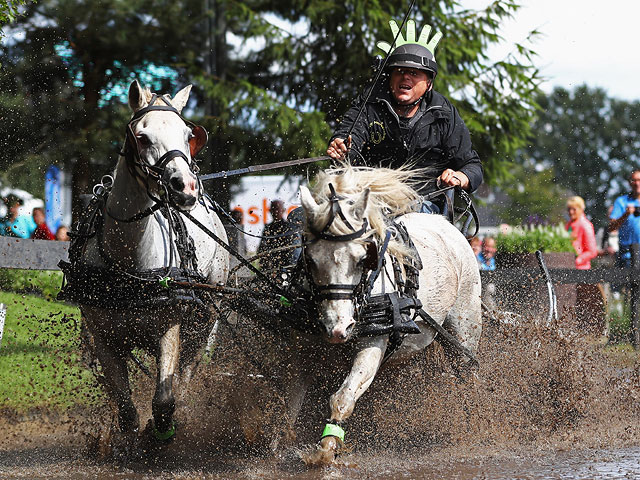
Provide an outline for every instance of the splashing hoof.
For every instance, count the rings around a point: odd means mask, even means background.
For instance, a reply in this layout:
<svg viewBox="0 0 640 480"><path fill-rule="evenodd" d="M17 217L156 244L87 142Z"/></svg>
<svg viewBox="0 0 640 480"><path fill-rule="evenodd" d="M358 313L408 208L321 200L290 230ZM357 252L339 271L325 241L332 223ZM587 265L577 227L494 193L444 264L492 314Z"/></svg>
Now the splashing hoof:
<svg viewBox="0 0 640 480"><path fill-rule="evenodd" d="M163 433L157 430L152 420L149 420L143 433L143 437L144 441L157 447L162 447L171 444L176 437L177 425L175 421L173 421L171 427Z"/></svg>
<svg viewBox="0 0 640 480"><path fill-rule="evenodd" d="M173 441L175 437L177 428L174 421L171 426L167 431L163 432L158 431L154 426L152 432L153 438L158 442L162 444L167 444Z"/></svg>
<svg viewBox="0 0 640 480"><path fill-rule="evenodd" d="M307 467L321 467L333 464L336 458L336 454L337 450L340 445L340 440L333 436L325 436L319 443L315 449L308 452L301 452L301 458Z"/></svg>

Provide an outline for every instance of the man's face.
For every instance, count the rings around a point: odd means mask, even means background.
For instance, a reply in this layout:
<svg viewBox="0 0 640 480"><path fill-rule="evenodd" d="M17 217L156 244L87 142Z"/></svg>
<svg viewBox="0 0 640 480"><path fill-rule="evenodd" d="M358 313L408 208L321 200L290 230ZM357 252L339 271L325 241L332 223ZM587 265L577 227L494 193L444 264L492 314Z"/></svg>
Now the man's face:
<svg viewBox="0 0 640 480"><path fill-rule="evenodd" d="M640 195L640 172L634 172L631 177L630 180L631 190L632 188L632 193L636 196Z"/></svg>
<svg viewBox="0 0 640 480"><path fill-rule="evenodd" d="M415 102L425 94L429 87L431 82L426 72L418 69L403 67L397 67L392 70L390 81L390 89L396 101L401 105L409 105Z"/></svg>
<svg viewBox="0 0 640 480"><path fill-rule="evenodd" d="M38 210L34 210L33 213L33 218L36 225L40 225L45 222L45 215L42 211Z"/></svg>
<svg viewBox="0 0 640 480"><path fill-rule="evenodd" d="M284 206L283 202L279 201L273 201L271 204L270 212L273 220L279 220L283 218L284 214Z"/></svg>
<svg viewBox="0 0 640 480"><path fill-rule="evenodd" d="M482 247L482 252L485 259L491 258L495 255L496 251L495 240L491 238L484 241Z"/></svg>

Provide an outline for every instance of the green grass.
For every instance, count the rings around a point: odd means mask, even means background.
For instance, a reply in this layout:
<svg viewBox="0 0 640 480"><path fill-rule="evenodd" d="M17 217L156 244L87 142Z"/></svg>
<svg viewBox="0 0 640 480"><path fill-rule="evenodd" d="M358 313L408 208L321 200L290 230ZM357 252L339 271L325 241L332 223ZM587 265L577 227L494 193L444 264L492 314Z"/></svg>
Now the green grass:
<svg viewBox="0 0 640 480"><path fill-rule="evenodd" d="M80 363L80 314L77 308L36 296L4 292L0 292L0 301L7 306L7 313L2 341L0 348L0 407L9 408L22 413L35 408L66 408L78 405L92 405L100 401L101 396L92 373Z"/></svg>

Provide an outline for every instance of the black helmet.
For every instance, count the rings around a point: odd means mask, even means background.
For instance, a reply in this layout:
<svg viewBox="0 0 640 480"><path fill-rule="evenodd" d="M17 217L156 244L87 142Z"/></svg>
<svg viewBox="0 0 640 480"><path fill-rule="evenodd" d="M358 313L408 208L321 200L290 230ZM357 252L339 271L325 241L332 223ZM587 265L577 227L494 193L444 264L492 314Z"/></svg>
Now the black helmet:
<svg viewBox="0 0 640 480"><path fill-rule="evenodd" d="M390 54L386 65L388 68L399 67L403 67L419 69L428 72L431 76L434 80L438 70L434 55L431 51L422 45L415 43L407 43L398 47Z"/></svg>

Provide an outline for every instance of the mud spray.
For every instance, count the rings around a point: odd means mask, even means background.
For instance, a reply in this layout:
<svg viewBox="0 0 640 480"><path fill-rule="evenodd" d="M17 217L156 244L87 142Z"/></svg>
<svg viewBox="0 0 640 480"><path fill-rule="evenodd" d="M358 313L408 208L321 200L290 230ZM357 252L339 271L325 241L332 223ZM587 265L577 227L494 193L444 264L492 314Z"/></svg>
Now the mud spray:
<svg viewBox="0 0 640 480"><path fill-rule="evenodd" d="M353 416L343 425L347 433L346 449L339 458L339 466L355 477L404 470L426 461L518 455L586 448L615 448L640 444L640 366L633 355L613 351L597 338L583 334L569 314L549 326L544 323L547 315L527 315L518 322L485 322L479 353L480 367L463 382L455 377L438 343L406 365L383 369L357 405ZM203 360L189 386L177 385L179 435L153 462L138 460L123 467L99 447L112 441L109 433L115 426L115 411L103 402L98 407L54 415L40 411L18 417L5 410L1 424L5 433L1 465L5 473L24 469L26 462L43 462L65 471L71 467L107 475L126 467L134 479L166 475L170 478L227 478L231 476L273 478L292 475L313 478L300 461L300 452L318 440L328 412L328 398L347 374L343 366L328 367L326 376L319 376L309 392L293 430L283 431L283 386L286 381L287 342L246 321L233 330L221 329L219 345L211 357ZM153 383L140 372L133 381L133 394L143 419L149 418ZM268 447L277 435L290 443L274 454Z"/></svg>

